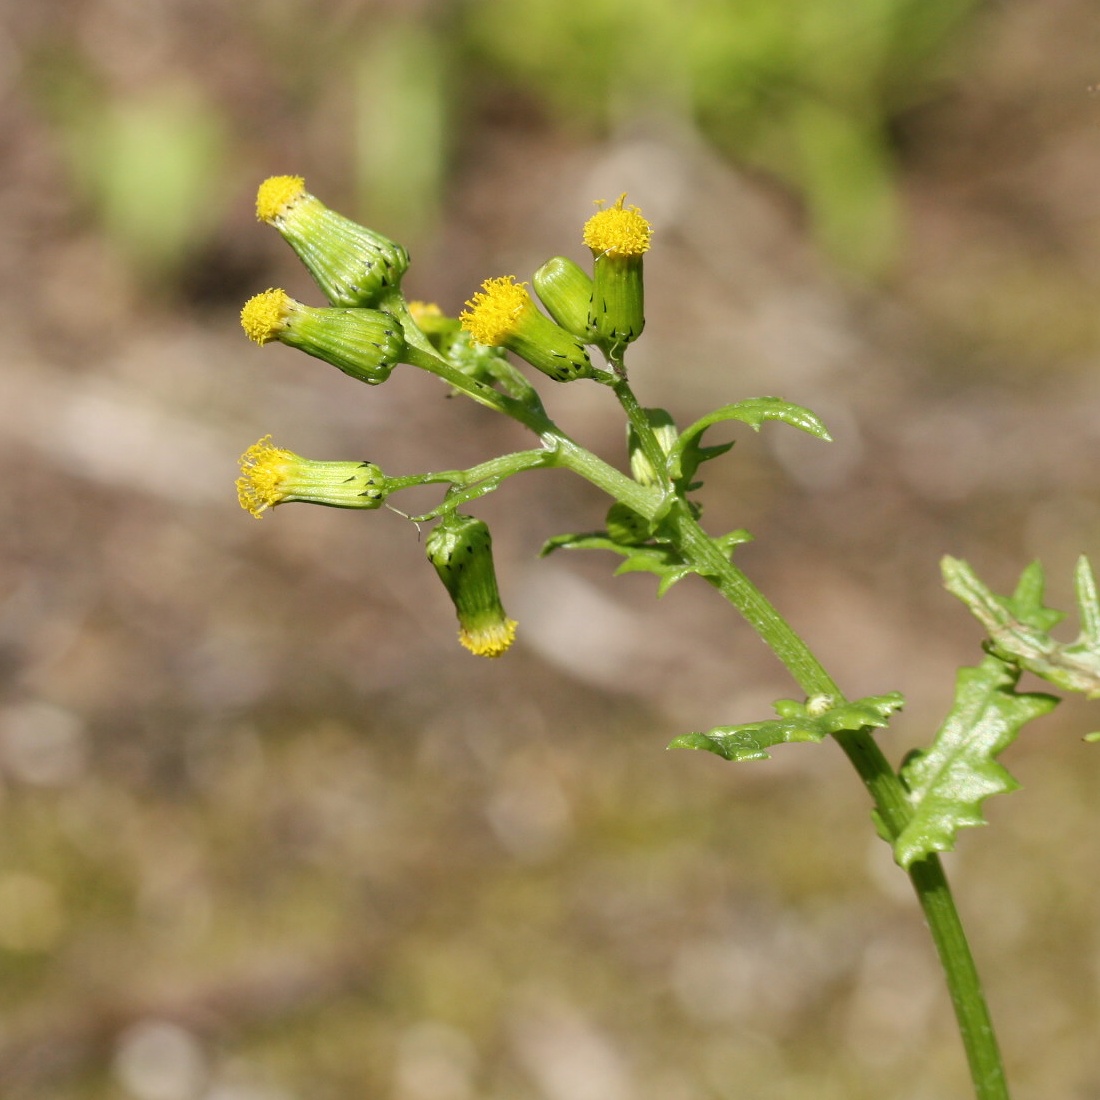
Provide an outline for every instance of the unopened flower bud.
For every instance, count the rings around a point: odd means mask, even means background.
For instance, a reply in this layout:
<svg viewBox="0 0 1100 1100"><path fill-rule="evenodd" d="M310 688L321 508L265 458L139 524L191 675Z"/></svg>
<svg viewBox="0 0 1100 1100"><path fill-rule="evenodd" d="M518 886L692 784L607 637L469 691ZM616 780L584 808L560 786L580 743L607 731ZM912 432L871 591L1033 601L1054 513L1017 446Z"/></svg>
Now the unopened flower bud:
<svg viewBox="0 0 1100 1100"><path fill-rule="evenodd" d="M468 309L460 315L462 326L480 344L506 347L553 379L564 382L580 378L601 378L605 373L594 367L580 339L552 321L539 311L524 284L517 284L512 276L485 280L480 291L466 303Z"/></svg>
<svg viewBox="0 0 1100 1100"><path fill-rule="evenodd" d="M239 460L242 473L236 484L240 505L258 519L268 508L287 502L304 502L343 508L376 509L382 506L388 491L387 480L377 465L364 461L320 461L306 459L290 451L274 446L269 434L247 449Z"/></svg>
<svg viewBox="0 0 1100 1100"><path fill-rule="evenodd" d="M644 408L643 412L662 452L666 455L670 453L676 441L678 434L673 418L664 408ZM632 475L641 485L653 485L658 483L658 477L645 453L634 430L631 425L628 429L628 450Z"/></svg>
<svg viewBox="0 0 1100 1100"><path fill-rule="evenodd" d="M452 514L443 518L426 539L427 556L450 594L460 626L459 639L462 645L476 655L494 658L502 655L513 643L517 624L507 617L500 599L492 556L490 531L485 523L471 516Z"/></svg>
<svg viewBox="0 0 1100 1100"><path fill-rule="evenodd" d="M589 321L597 336L611 348L629 343L641 334L644 324L643 256L650 246L651 228L636 206L624 207L625 193L613 206L600 210L585 223L583 241L593 251L594 263L592 309Z"/></svg>
<svg viewBox="0 0 1100 1100"><path fill-rule="evenodd" d="M333 306L368 306L377 304L381 295L398 288L409 263L408 254L401 245L331 210L306 190L301 176L277 176L265 180L258 190L256 207L258 219L274 226L299 256Z"/></svg>
<svg viewBox="0 0 1100 1100"><path fill-rule="evenodd" d="M550 259L533 274L532 281L538 297L554 321L566 330L587 341L593 337L589 321L594 281L573 260L559 256Z"/></svg>
<svg viewBox="0 0 1100 1100"><path fill-rule="evenodd" d="M384 382L401 359L405 349L403 331L393 316L384 311L361 308L314 308L296 301L280 289L270 289L251 298L241 310L241 324L249 338L260 345L276 340L326 361L353 377L373 385Z"/></svg>
<svg viewBox="0 0 1100 1100"><path fill-rule="evenodd" d="M426 335L437 350L444 348L452 341L459 332L461 327L457 318L446 315L436 303L429 303L417 300L408 302L409 314L414 324Z"/></svg>

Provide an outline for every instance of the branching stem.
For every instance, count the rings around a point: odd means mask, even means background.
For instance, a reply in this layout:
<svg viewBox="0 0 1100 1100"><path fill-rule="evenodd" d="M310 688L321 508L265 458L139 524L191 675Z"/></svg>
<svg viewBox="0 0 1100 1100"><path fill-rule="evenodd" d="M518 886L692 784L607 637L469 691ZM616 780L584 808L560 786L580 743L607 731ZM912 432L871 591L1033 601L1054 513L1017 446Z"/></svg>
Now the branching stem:
<svg viewBox="0 0 1100 1100"><path fill-rule="evenodd" d="M928 923L944 971L968 1061L977 1100L1008 1100L1007 1083L993 1026L976 967L939 857L934 855L913 864L908 874ZM725 556L702 529L684 501L677 501L671 507L668 526L674 531L677 549L743 616L784 665L806 695L831 694L836 706L846 701L835 682L793 628L748 577ZM871 795L879 821L891 838L899 835L911 815L905 788L867 729L839 732L834 736ZM645 435L653 435L644 417L630 416L648 458ZM615 387L620 399L630 391L624 380Z"/></svg>
<svg viewBox="0 0 1100 1100"><path fill-rule="evenodd" d="M791 674L806 696L829 695L837 707L846 701L838 686L800 636L758 588L728 557L701 527L688 504L675 494L657 437L621 370L612 388L625 411L645 457L657 475L658 485L645 486L608 464L568 437L540 407L499 393L424 355L423 365L475 399L514 418L539 435L543 449L503 456L467 471L448 471L423 476L418 480L450 482L454 488L448 501L419 519L432 518L457 503L491 491L507 477L527 469L548 466L567 467L651 522L662 520L662 535L692 568L714 586L737 609ZM995 1033L975 965L940 859L935 855L914 863L908 872L942 964L970 1068L976 1100L1008 1100L1008 1090ZM891 839L899 836L912 815L904 786L867 729L833 734L870 794L880 826Z"/></svg>

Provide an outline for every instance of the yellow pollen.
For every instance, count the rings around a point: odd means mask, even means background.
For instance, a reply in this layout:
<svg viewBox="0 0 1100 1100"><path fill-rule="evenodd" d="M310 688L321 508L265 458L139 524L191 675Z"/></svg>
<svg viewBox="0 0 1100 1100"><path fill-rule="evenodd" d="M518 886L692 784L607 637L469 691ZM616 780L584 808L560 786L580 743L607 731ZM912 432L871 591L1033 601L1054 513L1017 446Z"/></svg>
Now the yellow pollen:
<svg viewBox="0 0 1100 1100"><path fill-rule="evenodd" d="M269 223L275 220L290 205L305 193L304 178L297 176L275 176L265 180L259 187L256 202L257 219Z"/></svg>
<svg viewBox="0 0 1100 1100"><path fill-rule="evenodd" d="M584 225L583 242L597 255L608 255L624 257L641 256L649 249L652 228L636 206L624 208L625 192L612 207L598 211Z"/></svg>
<svg viewBox="0 0 1100 1100"><path fill-rule="evenodd" d="M287 317L295 303L284 290L272 288L248 300L242 309L240 317L242 327L250 340L262 345L277 337L278 333L285 327Z"/></svg>
<svg viewBox="0 0 1100 1100"><path fill-rule="evenodd" d="M514 641L517 625L516 621L506 618L501 621L480 627L475 630L460 629L459 640L464 647L477 656L495 658L505 653Z"/></svg>
<svg viewBox="0 0 1100 1100"><path fill-rule="evenodd" d="M468 309L460 314L461 327L471 334L476 343L491 346L499 346L515 332L524 313L534 307L525 284L517 284L513 276L487 279L483 282L482 289L466 302Z"/></svg>
<svg viewBox="0 0 1100 1100"><path fill-rule="evenodd" d="M243 508L259 519L267 508L279 503L283 498L281 487L287 469L298 457L294 453L277 447L272 444L270 435L266 435L246 450L239 459L242 475L236 482L239 502Z"/></svg>

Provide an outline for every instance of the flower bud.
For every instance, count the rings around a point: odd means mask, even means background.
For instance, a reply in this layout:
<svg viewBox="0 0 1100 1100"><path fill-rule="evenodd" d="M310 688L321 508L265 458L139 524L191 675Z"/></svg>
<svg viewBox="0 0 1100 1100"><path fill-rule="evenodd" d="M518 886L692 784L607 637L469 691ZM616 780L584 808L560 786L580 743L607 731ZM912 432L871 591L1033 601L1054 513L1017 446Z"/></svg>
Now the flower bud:
<svg viewBox="0 0 1100 1100"><path fill-rule="evenodd" d="M655 436L661 450L666 456L670 453L678 435L673 418L665 409L653 407L642 410ZM644 451L634 429L630 425L627 440L631 472L636 481L643 485L653 485L658 483L658 477Z"/></svg>
<svg viewBox="0 0 1100 1100"><path fill-rule="evenodd" d="M650 246L651 227L636 207L624 208L625 193L612 207L598 211L585 223L583 241L594 253L594 265L592 306L589 322L598 337L611 348L629 343L641 334L644 324L643 256Z"/></svg>
<svg viewBox="0 0 1100 1100"><path fill-rule="evenodd" d="M302 176L279 176L266 179L258 190L256 207L258 219L274 226L299 256L333 306L368 306L377 304L382 293L398 288L409 263L408 254L401 245L329 209L305 189Z"/></svg>
<svg viewBox="0 0 1100 1100"><path fill-rule="evenodd" d="M593 288L593 281L576 263L565 257L558 256L550 259L533 274L532 281L539 298L553 320L568 331L586 341L591 340L592 332L589 322Z"/></svg>
<svg viewBox="0 0 1100 1100"><path fill-rule="evenodd" d="M241 310L241 324L249 339L261 345L276 340L328 362L352 377L373 385L385 382L405 351L403 331L393 316L384 311L361 308L314 308L296 301L280 289L270 289L251 298Z"/></svg>
<svg viewBox="0 0 1100 1100"><path fill-rule="evenodd" d="M290 451L274 446L269 434L247 449L239 460L242 473L236 484L240 505L258 519L269 508L283 503L297 501L344 508L376 509L382 506L388 492L387 480L377 465L364 461L320 461L306 459Z"/></svg>
<svg viewBox="0 0 1100 1100"><path fill-rule="evenodd" d="M441 520L428 536L426 542L427 556L450 594L460 626L459 639L462 645L476 655L494 658L502 655L513 643L517 624L506 616L500 599L492 556L490 531L485 523L473 517L452 513Z"/></svg>
<svg viewBox="0 0 1100 1100"><path fill-rule="evenodd" d="M605 373L594 367L582 342L574 335L553 322L538 310L524 284L517 284L512 276L485 280L480 291L466 303L468 309L460 315L462 326L480 344L506 347L556 381L566 382L579 378L601 378Z"/></svg>
<svg viewBox="0 0 1100 1100"><path fill-rule="evenodd" d="M437 351L445 352L461 330L460 322L455 318L446 315L437 304L414 300L408 303L409 314L413 322L425 335Z"/></svg>

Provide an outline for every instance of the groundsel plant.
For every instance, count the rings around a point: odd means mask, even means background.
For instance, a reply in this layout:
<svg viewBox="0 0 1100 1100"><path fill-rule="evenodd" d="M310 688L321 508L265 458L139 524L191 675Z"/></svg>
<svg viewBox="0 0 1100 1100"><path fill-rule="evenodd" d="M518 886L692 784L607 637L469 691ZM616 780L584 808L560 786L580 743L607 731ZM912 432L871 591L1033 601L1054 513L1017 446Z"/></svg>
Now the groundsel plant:
<svg viewBox="0 0 1100 1100"><path fill-rule="evenodd" d="M1017 784L996 758L1028 721L1051 711L1058 701L1052 694L1016 692L1019 675L1026 669L1064 690L1100 697L1100 602L1091 566L1082 557L1074 578L1082 633L1072 644L1054 640L1048 631L1064 616L1044 605L1042 567L1029 565L1012 595L996 596L962 560L943 559L944 583L975 615L987 633L982 659L958 672L954 705L928 748L912 752L895 772L873 738L905 701L897 691L849 701L801 638L733 561L738 546L752 537L743 529L712 536L699 523L700 469L730 450L730 442L703 443L710 428L734 420L759 431L767 421L829 442L827 429L812 411L770 395L726 404L680 430L666 410L640 406L628 381L626 353L644 329L643 260L653 237L650 223L624 197L599 207L583 226L582 239L593 255L590 272L564 256L550 259L523 283L510 275L487 278L457 319L447 316L435 305L407 301L400 286L410 260L402 246L330 210L294 175L265 180L257 196L257 217L275 228L299 255L329 303L322 307L307 306L272 288L247 301L240 318L248 338L261 345L276 340L323 360L371 386L384 383L400 363L430 372L451 390L518 421L532 432L536 447L490 459L470 468L392 477L372 462L313 460L276 445L266 435L243 453L237 488L241 505L256 518L289 501L377 511L404 489L437 483L442 497L434 509L407 517L418 525L434 523L425 540L427 556L454 603L461 644L476 656L498 658L510 648L518 626L505 612L494 571L490 531L468 508L513 476L540 468L565 466L611 498L603 531L550 537L542 553L571 549L605 549L623 558L617 571L654 573L659 596L688 574L698 574L735 607L787 668L802 697L775 703L775 718L684 734L670 743L738 762L766 759L775 744L833 739L848 757L871 795L875 827L912 883L942 962L978 1100L1002 1100L1009 1095L991 1019L938 853L953 849L959 829L984 823L981 804L990 795L1012 791ZM547 415L534 380L606 386L626 414L628 475L579 445ZM534 375L514 364L508 352L535 370Z"/></svg>

